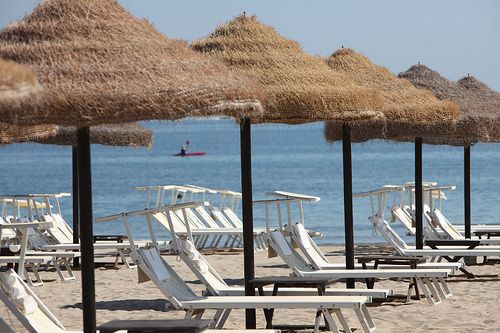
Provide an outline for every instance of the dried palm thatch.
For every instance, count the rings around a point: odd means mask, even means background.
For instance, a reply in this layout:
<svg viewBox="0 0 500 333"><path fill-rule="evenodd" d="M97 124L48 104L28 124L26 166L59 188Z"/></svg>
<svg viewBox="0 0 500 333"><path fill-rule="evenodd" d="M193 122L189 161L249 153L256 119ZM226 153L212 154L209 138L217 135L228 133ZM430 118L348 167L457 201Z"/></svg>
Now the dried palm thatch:
<svg viewBox="0 0 500 333"><path fill-rule="evenodd" d="M17 108L24 100L37 100L41 90L34 73L30 68L15 63L11 61L7 61L0 59L0 108L1 112L7 111L12 108ZM41 125L21 127L0 123L0 144L6 144L29 141L33 139L38 138L54 133L57 127L53 125Z"/></svg>
<svg viewBox="0 0 500 333"><path fill-rule="evenodd" d="M99 125L90 128L90 138L91 144L97 144L110 146L133 147L145 147L150 148L152 145L152 131L136 123L125 123L127 124L111 125ZM76 146L77 142L76 127L59 127L56 133L40 139L34 140L35 142L44 144L67 145Z"/></svg>
<svg viewBox="0 0 500 333"><path fill-rule="evenodd" d="M484 83L471 76L467 76L457 81L458 85L475 94L482 102L482 109L477 109L477 113L481 112L481 116L476 116L481 118L481 123L485 126L488 133L488 142L500 142L500 93L491 89Z"/></svg>
<svg viewBox="0 0 500 333"><path fill-rule="evenodd" d="M12 112L5 112L0 115L6 122L25 124L52 123L64 126L88 126L153 119L178 119L190 116L228 116L237 117L262 113L262 108L257 100L260 96L258 84L249 78L233 73L223 64L190 50L185 42L167 38L146 21L135 18L114 0L45 0L35 8L31 14L0 31L0 56L34 66L46 96L40 104L26 103Z"/></svg>
<svg viewBox="0 0 500 333"><path fill-rule="evenodd" d="M269 122L295 124L327 120L335 120L347 122L381 117L380 108L380 99L375 90L361 87L348 77L340 73L329 70L328 66L318 57L307 55L301 48L297 42L283 38L273 28L258 21L255 16L242 15L218 27L207 37L193 42L191 46L194 50L210 55L214 58L220 59L237 72L255 77L263 86L268 98L264 103L265 115L256 122Z"/></svg>
<svg viewBox="0 0 500 333"><path fill-rule="evenodd" d="M382 108L386 121L378 120L355 124L351 126L351 137L354 142L361 142L373 139L382 139L386 138L387 131L391 131L394 136L394 128L389 124L400 123L408 125L401 127L401 133L405 135L409 133L417 135L428 128L430 123L435 124L431 127L439 131L446 130L451 120L458 117L459 111L458 105L453 102L438 100L429 90L417 88L408 81L397 77L385 68L374 64L366 57L349 48L343 48L338 50L326 59L326 63L332 68L349 76L357 83L367 88L373 88L379 90L382 100ZM328 141L342 140L342 129L340 125L328 122L325 126L325 136Z"/></svg>
<svg viewBox="0 0 500 333"><path fill-rule="evenodd" d="M485 142L498 140L494 138L494 133L500 124L500 105L499 94L492 91L483 84L479 84L474 78L463 79L461 83L456 83L448 80L424 65L419 64L413 66L405 72L399 74L400 77L406 78L418 87L430 89L439 99L456 101L460 106L460 115L458 120L451 125L449 131L440 136L431 136L424 138L424 142L435 144L462 145L471 145L479 141ZM405 139L396 137L392 139Z"/></svg>

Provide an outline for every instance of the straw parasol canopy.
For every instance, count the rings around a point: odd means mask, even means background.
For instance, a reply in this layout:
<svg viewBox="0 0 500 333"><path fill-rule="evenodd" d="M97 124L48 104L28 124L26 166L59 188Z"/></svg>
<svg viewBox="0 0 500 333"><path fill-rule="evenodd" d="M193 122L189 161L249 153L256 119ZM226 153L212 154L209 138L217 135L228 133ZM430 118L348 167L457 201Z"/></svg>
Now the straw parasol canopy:
<svg viewBox="0 0 500 333"><path fill-rule="evenodd" d="M0 58L0 108L1 112L6 112L13 108L17 108L23 101L30 100L37 100L41 90L40 86L37 81L34 72L28 67L17 64L11 61L6 61ZM42 125L21 127L0 123L0 144L8 144L29 141L54 133L57 126L49 125Z"/></svg>
<svg viewBox="0 0 500 333"><path fill-rule="evenodd" d="M479 84L474 78L465 79L462 83L453 82L443 77L438 73L424 65L419 64L411 67L406 71L399 74L399 76L410 80L415 86L430 89L439 99L456 101L460 106L460 115L458 120L451 125L447 133L440 136L429 135L423 139L425 143L464 146L472 145L478 141L487 142L493 139L494 128L498 128L500 116L498 92L497 94L483 84ZM406 138L402 137L397 139L403 140Z"/></svg>
<svg viewBox="0 0 500 333"><path fill-rule="evenodd" d="M273 28L258 21L255 16L242 15L218 27L208 36L193 42L191 46L194 50L210 55L214 58L220 59L237 72L255 77L263 86L268 98L263 104L266 111L263 117L255 121L293 124L329 120L347 122L381 117L380 108L380 99L375 90L362 87L343 74L329 70L328 66L318 57L310 56L303 51L297 42L283 38Z"/></svg>
<svg viewBox="0 0 500 333"><path fill-rule="evenodd" d="M429 128L430 123L435 124L431 127L436 130L438 134L447 129L450 121L458 116L459 112L458 104L451 102L438 100L431 91L413 86L409 81L397 77L384 67L376 65L363 55L349 48L343 48L338 50L326 59L326 63L333 69L349 76L357 83L365 87L378 90L382 99L382 110L386 120L375 120L351 125L351 134L353 142L361 142L373 139L385 139L388 131L393 136L399 133L407 135L411 133L415 136ZM328 141L342 140L342 128L338 124L325 123L325 136ZM397 124L396 128L391 124Z"/></svg>
<svg viewBox="0 0 500 333"><path fill-rule="evenodd" d="M39 103L24 102L13 110L1 110L0 117L6 122L20 124L52 123L64 126L90 126L153 119L173 120L193 116L231 116L236 118L261 114L259 87L255 81L232 72L222 63L199 54L189 49L186 42L170 39L161 34L148 21L135 18L114 0L45 0L36 7L32 13L16 23L9 25L0 32L0 56L33 66L45 93L44 99Z"/></svg>
<svg viewBox="0 0 500 333"><path fill-rule="evenodd" d="M125 123L127 124L113 125L101 125L95 126L90 129L90 140L91 144L97 144L110 146L131 147L145 147L149 148L153 145L152 135L152 131L136 123ZM77 142L76 127L59 127L56 133L33 141L43 144L68 145L76 146Z"/></svg>
<svg viewBox="0 0 500 333"><path fill-rule="evenodd" d="M458 85L479 96L484 106L479 110L481 113L481 117L488 133L489 142L500 142L500 93L491 89L484 83L476 79L475 77L469 75L457 81Z"/></svg>

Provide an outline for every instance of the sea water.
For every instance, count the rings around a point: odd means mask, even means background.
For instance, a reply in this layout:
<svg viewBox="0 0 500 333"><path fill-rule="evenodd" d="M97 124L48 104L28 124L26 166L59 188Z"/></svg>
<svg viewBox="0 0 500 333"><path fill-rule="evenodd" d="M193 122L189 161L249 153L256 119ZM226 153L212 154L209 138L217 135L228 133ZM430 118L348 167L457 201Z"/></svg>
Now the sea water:
<svg viewBox="0 0 500 333"><path fill-rule="evenodd" d="M229 119L211 119L207 120L188 120L180 122L147 122L142 124L154 131L154 143L151 149L92 146L93 216L97 217L145 208L146 193L134 191L132 187L146 185L189 184L240 191L240 163L239 126ZM330 144L325 142L322 122L298 126L274 125L252 125L252 171L254 200L263 198L267 191L281 190L319 196L322 201L303 205L306 227L325 233L325 237L317 242L343 244L343 202L342 147L340 143ZM34 144L28 143L0 147L0 194L71 192L71 147ZM376 189L385 184L397 184L414 179L414 143L390 143L381 140L352 145L353 181L353 193ZM478 144L471 149L472 223L500 223L498 208L500 204L500 180L498 176L500 168L500 147L495 144ZM446 193L448 200L443 203L444 214L454 223L463 224L463 148L443 146L423 145L423 180L456 185L457 189ZM374 234L369 222L370 202L368 198L354 198L355 243L383 242L382 237ZM208 152L204 157L173 157L186 140L191 141L190 150ZM120 222L94 224L95 233L124 233ZM65 219L70 223L72 219L72 198L63 198L61 203ZM138 222L131 225L138 238L148 238L145 223ZM264 209L256 206L254 213L255 225L264 226ZM404 230L395 224L396 228L404 235ZM158 228L162 238L168 236ZM278 224L273 217L272 224Z"/></svg>

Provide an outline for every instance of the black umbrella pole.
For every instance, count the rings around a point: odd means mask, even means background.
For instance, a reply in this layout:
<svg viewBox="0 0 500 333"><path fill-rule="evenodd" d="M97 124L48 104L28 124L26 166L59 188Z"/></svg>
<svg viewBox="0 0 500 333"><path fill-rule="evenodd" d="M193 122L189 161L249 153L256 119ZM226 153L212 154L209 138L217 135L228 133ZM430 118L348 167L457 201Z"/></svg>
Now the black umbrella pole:
<svg viewBox="0 0 500 333"><path fill-rule="evenodd" d="M78 154L77 147L73 146L72 149L72 185L73 207L73 244L79 244L79 218L78 191L79 193L78 184ZM74 258L73 263L74 267L79 267L79 258Z"/></svg>
<svg viewBox="0 0 500 333"><path fill-rule="evenodd" d="M471 199L470 176L470 146L466 146L468 147L464 147L464 216L465 234L465 238L471 239Z"/></svg>
<svg viewBox="0 0 500 333"><path fill-rule="evenodd" d="M96 329L95 283L94 268L93 228L92 203L91 169L90 132L88 126L77 130L78 173L78 190L80 227L81 249L82 296L83 312L83 324L84 332L89 333L95 333Z"/></svg>
<svg viewBox="0 0 500 333"><path fill-rule="evenodd" d="M254 266L254 252L253 229L253 208L252 187L251 164L251 123L250 118L244 117L240 124L240 141L241 163L242 201L243 233L244 261L244 269L245 291L245 296L255 296L255 291L250 284L249 281L253 279L255 275ZM246 329L256 329L256 314L255 309L248 309L245 311L246 325Z"/></svg>
<svg viewBox="0 0 500 333"><path fill-rule="evenodd" d="M416 240L416 249L423 249L423 195L422 172L422 138L415 138L415 206Z"/></svg>
<svg viewBox="0 0 500 333"><path fill-rule="evenodd" d="M351 135L349 125L343 125L342 129L343 131L343 173L344 195L344 207L345 243L346 269L354 269L354 242L353 211L352 188L352 164L351 141ZM348 288L355 288L355 280L349 277L346 282Z"/></svg>

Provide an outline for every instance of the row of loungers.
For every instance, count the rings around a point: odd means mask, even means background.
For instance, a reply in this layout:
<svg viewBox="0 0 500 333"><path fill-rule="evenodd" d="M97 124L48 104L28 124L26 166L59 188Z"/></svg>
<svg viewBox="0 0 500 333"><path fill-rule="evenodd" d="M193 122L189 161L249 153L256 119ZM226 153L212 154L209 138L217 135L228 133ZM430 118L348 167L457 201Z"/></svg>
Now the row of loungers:
<svg viewBox="0 0 500 333"><path fill-rule="evenodd" d="M222 329L232 309L311 308L318 310L314 322L314 331L318 332L322 316L331 331L340 333L340 327L346 332L353 331L342 311L353 311L363 332L373 332L376 328L366 305L376 298L386 298L393 295L393 291L384 289L360 289L326 288L324 296L318 296L315 290L307 288L281 288L277 296L269 296L274 291L270 288L262 288L263 296L244 296L244 287L228 285L198 250L200 239L213 235L199 227L199 223L205 224L207 220L217 218L216 211L207 201L175 203L164 206L159 200L154 207L96 219L96 223L121 220L127 233L129 254L132 260L161 291L171 306L185 312L185 318L201 318L208 309L215 310L215 315L210 318L210 329ZM457 270L465 268L461 262L430 262L420 265L418 269L381 265L376 269L362 269L357 265L354 270L346 270L344 264L330 263L311 237L311 233L304 227L301 202L315 202L315 197L280 191L267 194L275 198L255 202L255 204L265 204L267 226L256 231L255 243L262 243L283 259L294 275L305 278L340 279L350 278L371 279L383 278L412 279L431 305L435 305L447 300L451 294L445 279ZM206 292L201 296L196 295L161 255L162 247L154 232L153 220L169 230L172 240L169 245L170 251L178 255L182 260L206 287ZM402 241L383 218L383 214L374 213L371 220L374 225L400 253ZM136 243L129 223L132 219L148 223L150 241ZM44 316L48 316L54 325L54 331L65 332L63 327L24 283L23 288L35 299ZM419 255L442 257L453 255L447 250L424 250ZM301 217L297 223L291 223L290 208L291 204L298 204ZM269 212L273 206L278 212L278 226L271 228ZM241 232L227 231L217 237L241 237ZM283 223L281 213L281 204L287 207L287 224ZM4 302L13 301L4 287L2 298ZM456 255L467 255L471 253L461 249ZM379 195L388 191L373 192L369 195ZM154 190L166 191L166 187L159 187ZM34 315L32 321L36 322L40 315ZM148 208L152 194L148 193ZM209 189L202 188L205 195ZM39 333L48 330L34 330ZM408 290L407 300L412 290ZM186 193L190 192L186 189L182 189ZM22 280L16 275L16 280Z"/></svg>

